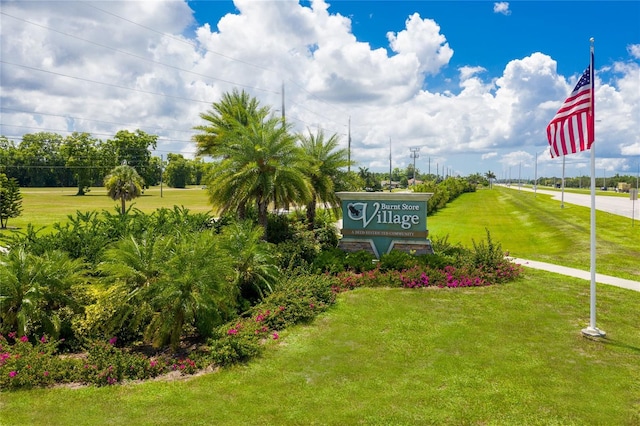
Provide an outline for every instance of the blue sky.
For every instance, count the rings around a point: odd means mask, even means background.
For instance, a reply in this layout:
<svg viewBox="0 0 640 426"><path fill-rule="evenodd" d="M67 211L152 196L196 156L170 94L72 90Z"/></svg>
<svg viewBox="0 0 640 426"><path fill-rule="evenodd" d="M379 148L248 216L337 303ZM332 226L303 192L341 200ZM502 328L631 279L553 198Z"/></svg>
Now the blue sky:
<svg viewBox="0 0 640 426"><path fill-rule="evenodd" d="M635 171L640 160L640 7L639 1L523 1L501 2L469 1L308 1L286 0L85 2L3 1L1 18L2 54L0 132L18 142L22 133L87 131L105 140L123 128L142 129L160 136L157 155L178 152L191 156L196 149L191 141L194 126L201 124L200 114L232 88L244 89L280 114L283 82L287 117L297 131L337 133L346 147L350 119L353 157L359 166L381 171L387 170L390 139L394 167L407 167L411 147L420 147L419 170L437 169L463 175L491 170L501 177L518 173L532 178L538 153L538 174L560 176L560 161L547 155L544 129L589 62L589 37L595 37L596 77L596 139L597 169L608 175ZM567 157L567 175L587 174L588 156L583 153Z"/></svg>

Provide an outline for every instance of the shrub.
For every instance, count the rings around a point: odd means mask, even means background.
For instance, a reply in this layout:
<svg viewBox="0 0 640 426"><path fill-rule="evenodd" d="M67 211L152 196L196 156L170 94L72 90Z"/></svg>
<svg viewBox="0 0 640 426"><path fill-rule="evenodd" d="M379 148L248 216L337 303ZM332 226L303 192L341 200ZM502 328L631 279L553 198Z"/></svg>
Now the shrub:
<svg viewBox="0 0 640 426"><path fill-rule="evenodd" d="M335 274L345 270L345 264L346 254L343 250L336 248L329 249L326 249L320 252L313 261L312 266L312 272L317 273L328 273Z"/></svg>
<svg viewBox="0 0 640 426"><path fill-rule="evenodd" d="M418 264L418 259L414 255L404 252L397 250L392 250L391 252L384 254L380 257L379 269L383 271L395 270L399 271L411 268Z"/></svg>
<svg viewBox="0 0 640 426"><path fill-rule="evenodd" d="M374 261L376 256L366 251L363 250L355 252L346 254L345 263L348 269L358 273L371 270L376 268Z"/></svg>
<svg viewBox="0 0 640 426"><path fill-rule="evenodd" d="M25 335L18 339L16 333L9 333L7 339L0 334L0 389L8 389L29 388L50 385L54 383L54 375L55 366L53 361L57 343L48 341L45 335L34 346Z"/></svg>
<svg viewBox="0 0 640 426"><path fill-rule="evenodd" d="M471 258L474 266L478 267L482 266L489 269L495 269L496 267L504 262L504 255L500 243L493 243L489 230L485 228L487 237L487 242L481 241L477 243L472 239L473 249Z"/></svg>

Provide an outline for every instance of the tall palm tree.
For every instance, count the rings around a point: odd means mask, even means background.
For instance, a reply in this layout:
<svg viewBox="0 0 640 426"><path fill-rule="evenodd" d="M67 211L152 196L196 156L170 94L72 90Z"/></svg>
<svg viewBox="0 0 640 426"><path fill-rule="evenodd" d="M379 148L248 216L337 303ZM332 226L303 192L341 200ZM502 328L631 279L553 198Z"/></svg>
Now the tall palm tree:
<svg viewBox="0 0 640 426"><path fill-rule="evenodd" d="M220 101L212 104L212 109L199 115L207 124L193 127L201 132L193 137L197 145L197 155L209 155L213 157L217 157L224 154L220 152L220 148L236 137L238 128L246 127L253 121L261 121L269 115L269 107L261 107L257 99L251 96L246 92L235 89L230 93L225 93Z"/></svg>
<svg viewBox="0 0 640 426"><path fill-rule="evenodd" d="M126 165L121 165L116 167L105 177L104 184L107 190L107 195L115 201L120 199L121 203L121 213L123 216L126 212L126 201L130 201L138 197L142 194L142 188L145 182L133 167Z"/></svg>
<svg viewBox="0 0 640 426"><path fill-rule="evenodd" d="M496 176L493 172L489 170L486 174L485 172L485 177L489 180L490 190L492 187L492 183L494 178L495 180Z"/></svg>
<svg viewBox="0 0 640 426"><path fill-rule="evenodd" d="M310 182L312 194L306 208L307 219L309 228L313 229L316 213L316 204L320 202L336 211L339 201L335 194L335 187L340 174L340 169L350 165L347 149L338 149L339 140L336 134L325 140L324 132L320 129L315 135L309 132L308 135L299 135L302 149L305 154L308 165L306 172Z"/></svg>
<svg viewBox="0 0 640 426"><path fill-rule="evenodd" d="M296 143L296 138L289 133L290 125L283 126L281 120L272 116L263 120L258 115L245 126L235 128L234 135L216 149L223 159L212 167L209 184L210 199L215 208L223 212L241 210L243 206L251 202L255 204L258 214L258 222L264 229L266 235L268 206L272 203L276 206L298 202L307 203L311 197L310 187L304 171L303 153Z"/></svg>

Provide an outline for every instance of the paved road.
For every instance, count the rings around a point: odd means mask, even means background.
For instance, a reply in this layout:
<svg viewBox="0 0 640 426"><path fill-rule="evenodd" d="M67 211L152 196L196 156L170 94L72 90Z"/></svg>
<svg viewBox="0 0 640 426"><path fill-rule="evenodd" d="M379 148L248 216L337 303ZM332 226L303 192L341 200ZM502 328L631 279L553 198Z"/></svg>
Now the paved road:
<svg viewBox="0 0 640 426"><path fill-rule="evenodd" d="M633 201L628 197L624 197L596 195L595 205L597 210L601 210L610 213L626 217L630 219L640 220L640 200L635 200L635 207ZM564 191L564 203L572 204L587 207L591 207L591 196L588 194L578 194ZM535 193L551 195L555 199L562 203L562 192L558 191L539 189ZM522 191L534 192L532 188L524 187L520 187ZM508 187L513 190L519 190L518 184Z"/></svg>

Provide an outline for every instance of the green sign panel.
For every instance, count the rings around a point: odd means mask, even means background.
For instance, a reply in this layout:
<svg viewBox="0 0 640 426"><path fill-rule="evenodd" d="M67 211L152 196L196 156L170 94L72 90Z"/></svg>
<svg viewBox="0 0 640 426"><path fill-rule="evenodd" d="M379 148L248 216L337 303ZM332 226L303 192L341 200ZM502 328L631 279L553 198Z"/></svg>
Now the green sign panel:
<svg viewBox="0 0 640 426"><path fill-rule="evenodd" d="M377 257L392 250L396 246L425 245L427 241L427 202L432 193L380 193L341 192L337 194L341 201L343 220L342 234L343 238L343 246L349 244L353 247L365 248L368 244Z"/></svg>

